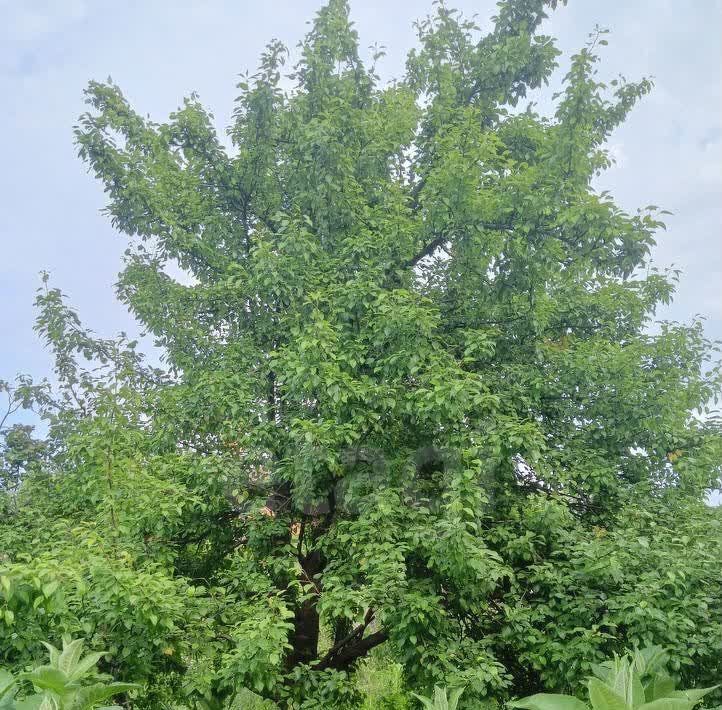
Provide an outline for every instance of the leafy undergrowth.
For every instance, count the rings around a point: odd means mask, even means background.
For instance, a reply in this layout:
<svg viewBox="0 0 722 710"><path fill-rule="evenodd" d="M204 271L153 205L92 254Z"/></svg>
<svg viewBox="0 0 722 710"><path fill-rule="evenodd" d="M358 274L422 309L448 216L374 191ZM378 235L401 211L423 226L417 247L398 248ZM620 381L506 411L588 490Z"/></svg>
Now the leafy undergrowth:
<svg viewBox="0 0 722 710"><path fill-rule="evenodd" d="M97 671L96 665L106 652L96 652L83 656L83 639L64 639L62 651L48 643L44 644L49 652L49 662L14 676L8 671L0 669L0 709L6 710L111 710L121 706L104 704L109 700L135 691L140 687L134 684L112 682L108 676ZM31 693L25 691L32 687Z"/></svg>
<svg viewBox="0 0 722 710"><path fill-rule="evenodd" d="M362 710L489 710L504 707L522 710L648 710L692 710L706 698L712 697L719 686L699 689L677 689L676 679L670 672L670 657L663 648L653 646L618 656L594 666L593 675L577 690L588 703L576 695L553 693L540 693L505 703L492 699L462 704L465 686L447 688L436 685L429 696L413 692L405 685L403 667L381 653L373 654L362 662L353 679L338 676L312 697L300 698L286 706L295 709L323 709L342 708ZM15 676L0 668L0 710L122 710L123 706L133 708L134 698L142 698L143 688L135 684L112 682L108 676L97 671L96 665L107 653L97 652L82 656L83 640L65 638L61 652L49 643L44 643L50 654L49 663ZM212 706L220 710L277 710L280 706L244 687L223 702ZM122 705L105 705L111 698L121 698ZM174 710L180 710L186 706L173 705Z"/></svg>

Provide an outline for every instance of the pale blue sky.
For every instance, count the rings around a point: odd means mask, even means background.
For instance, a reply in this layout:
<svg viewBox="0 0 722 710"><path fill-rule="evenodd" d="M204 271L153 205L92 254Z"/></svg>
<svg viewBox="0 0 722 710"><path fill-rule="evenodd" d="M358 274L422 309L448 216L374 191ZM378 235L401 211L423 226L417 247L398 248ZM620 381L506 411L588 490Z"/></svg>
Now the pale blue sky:
<svg viewBox="0 0 722 710"><path fill-rule="evenodd" d="M266 41L276 36L293 48L319 4L316 0L268 0L262 4L240 0L0 0L0 154L4 163L0 181L0 378L21 371L40 376L48 372L50 361L32 330L32 303L40 269L50 270L53 283L68 293L87 324L106 336L120 329L136 331L130 316L114 299L113 287L126 243L99 212L104 203L103 191L75 156L71 129L83 107L82 91L88 80L112 76L138 110L162 121L194 89L215 115L220 130L228 124L238 73L253 67ZM675 264L685 272L676 302L662 316L688 321L696 312L708 315L707 334L722 339L722 41L722 0L605 0L570 0L569 6L555 11L546 27L565 52L560 73L571 51L581 47L596 23L612 29L601 74L613 78L620 72L631 78L653 74L657 88L610 139L619 164L600 180L626 209L655 203L674 212L654 256L660 266ZM365 47L377 41L390 49L380 68L386 77L401 75L405 53L414 43L413 21L431 9L431 0L356 0L351 9ZM495 5L487 0L458 0L455 4L487 27Z"/></svg>

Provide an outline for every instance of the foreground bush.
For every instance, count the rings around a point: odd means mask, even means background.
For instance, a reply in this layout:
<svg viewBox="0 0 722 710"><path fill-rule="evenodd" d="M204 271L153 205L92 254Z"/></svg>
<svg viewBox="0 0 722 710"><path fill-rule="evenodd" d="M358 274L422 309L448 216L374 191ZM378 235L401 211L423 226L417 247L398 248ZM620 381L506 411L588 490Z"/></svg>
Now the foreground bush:
<svg viewBox="0 0 722 710"><path fill-rule="evenodd" d="M667 672L666 664L669 659L666 653L658 647L651 647L627 656L615 658L594 668L595 676L587 682L589 701L593 710L691 710L706 696L716 690L718 686L701 689L675 690L675 681ZM528 710L590 710L587 705L574 696L559 694L537 694L508 704L510 707Z"/></svg>
<svg viewBox="0 0 722 710"><path fill-rule="evenodd" d="M83 639L63 640L62 652L46 642L50 657L49 663L15 676L0 668L0 708L10 710L91 710L95 708L102 710L122 709L117 706L100 705L107 700L138 688L135 684L106 682L107 677L98 673L95 666L106 653L98 652L82 656ZM22 686L33 686L35 694L27 695L22 692Z"/></svg>

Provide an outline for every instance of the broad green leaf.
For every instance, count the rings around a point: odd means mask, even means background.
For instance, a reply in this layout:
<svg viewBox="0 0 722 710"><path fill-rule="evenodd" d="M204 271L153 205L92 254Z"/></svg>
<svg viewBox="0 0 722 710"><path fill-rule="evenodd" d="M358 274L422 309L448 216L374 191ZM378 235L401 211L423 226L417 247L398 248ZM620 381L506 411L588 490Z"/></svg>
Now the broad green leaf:
<svg viewBox="0 0 722 710"><path fill-rule="evenodd" d="M45 598L50 598L55 592L58 589L59 583L56 579L42 586L42 593Z"/></svg>
<svg viewBox="0 0 722 710"><path fill-rule="evenodd" d="M39 706L38 710L60 710L60 706L58 701L49 694L45 694Z"/></svg>
<svg viewBox="0 0 722 710"><path fill-rule="evenodd" d="M673 678L665 674L659 674L653 678L652 682L649 685L647 691L648 696L646 700L650 701L665 697L670 697L675 688L675 683Z"/></svg>
<svg viewBox="0 0 722 710"><path fill-rule="evenodd" d="M21 674L17 678L29 681L38 688L45 690L49 690L61 696L67 693L69 688L69 679L65 673L59 669L51 666L40 666L29 672Z"/></svg>
<svg viewBox="0 0 722 710"><path fill-rule="evenodd" d="M51 644L47 642L42 642L48 651L49 652L50 664L52 666L58 667L58 661L60 657L60 651L56 647Z"/></svg>
<svg viewBox="0 0 722 710"><path fill-rule="evenodd" d="M436 710L449 710L447 695L446 689L439 686L436 686L434 690L434 706Z"/></svg>
<svg viewBox="0 0 722 710"><path fill-rule="evenodd" d="M84 710L95 707L98 703L122 693L126 693L139 687L137 684L119 683L102 684L98 683L80 689L76 692L71 710Z"/></svg>
<svg viewBox="0 0 722 710"><path fill-rule="evenodd" d="M45 694L37 694L15 701L15 710L39 710L45 698Z"/></svg>
<svg viewBox="0 0 722 710"><path fill-rule="evenodd" d="M635 666L640 675L649 674L656 674L662 671L670 658L667 652L662 646L649 646L637 651L635 655Z"/></svg>
<svg viewBox="0 0 722 710"><path fill-rule="evenodd" d="M521 708L525 710L589 710L588 706L577 698L572 696L560 694L536 694L525 698L507 703L510 707Z"/></svg>
<svg viewBox="0 0 722 710"><path fill-rule="evenodd" d="M84 640L79 638L68 642L63 641L63 649L58 659L57 665L59 669L68 675L72 673L81 657L84 644Z"/></svg>
<svg viewBox="0 0 722 710"><path fill-rule="evenodd" d="M613 671L613 665L609 660L600 664L592 664L592 670L593 674L601 680L606 682Z"/></svg>
<svg viewBox="0 0 722 710"><path fill-rule="evenodd" d="M646 701L644 688L640 676L630 668L629 682L627 688L627 694L626 699L628 704L635 708L636 708L643 704Z"/></svg>
<svg viewBox="0 0 722 710"><path fill-rule="evenodd" d="M720 685L716 685L711 687L699 689L678 690L671 692L671 697L686 699L696 704L700 700L708 694L717 689Z"/></svg>
<svg viewBox="0 0 722 710"><path fill-rule="evenodd" d="M645 699L644 689L640 677L634 670L634 667L627 658L619 660L613 672L607 680L606 684L623 699L626 705L631 708L635 708L644 703Z"/></svg>
<svg viewBox="0 0 722 710"><path fill-rule="evenodd" d="M0 699L11 689L15 682L13 675L9 672L3 669L0 669Z"/></svg>
<svg viewBox="0 0 722 710"><path fill-rule="evenodd" d="M692 710L695 703L690 701L679 698L662 698L640 706L639 710Z"/></svg>
<svg viewBox="0 0 722 710"><path fill-rule="evenodd" d="M76 664L69 677L72 682L80 679L86 675L91 669L94 669L100 659L108 653L106 652L92 652L80 659Z"/></svg>
<svg viewBox="0 0 722 710"><path fill-rule="evenodd" d="M465 691L465 687L451 689L448 701L449 710L455 710L458 706L461 697Z"/></svg>
<svg viewBox="0 0 722 710"><path fill-rule="evenodd" d="M588 683L588 687L590 700L593 710L632 710L618 693L597 678L591 678Z"/></svg>
<svg viewBox="0 0 722 710"><path fill-rule="evenodd" d="M430 699L424 696L422 696L412 692L411 695L419 700L422 704L427 710L434 710L435 706L434 702Z"/></svg>

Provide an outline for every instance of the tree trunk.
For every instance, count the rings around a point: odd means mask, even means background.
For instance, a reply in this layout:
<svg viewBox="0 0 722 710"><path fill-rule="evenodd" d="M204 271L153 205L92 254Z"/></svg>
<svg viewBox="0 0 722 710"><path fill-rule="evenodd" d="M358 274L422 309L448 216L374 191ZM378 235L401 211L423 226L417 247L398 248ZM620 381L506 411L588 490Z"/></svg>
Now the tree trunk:
<svg viewBox="0 0 722 710"><path fill-rule="evenodd" d="M290 641L292 648L286 659L286 665L289 669L301 663L310 663L318 658L319 616L316 607L316 594L301 603L296 609L294 619L294 629ZM314 576L321 570L323 565L320 551L313 551L300 560L305 580L315 583Z"/></svg>

